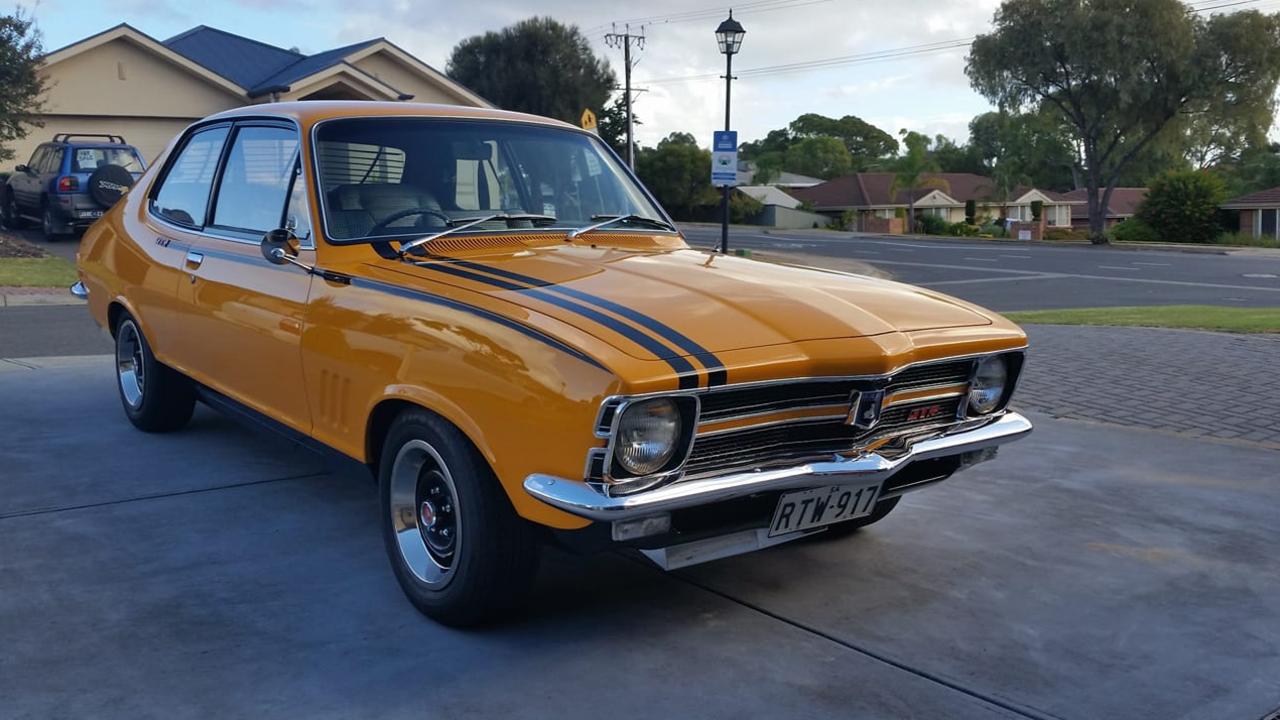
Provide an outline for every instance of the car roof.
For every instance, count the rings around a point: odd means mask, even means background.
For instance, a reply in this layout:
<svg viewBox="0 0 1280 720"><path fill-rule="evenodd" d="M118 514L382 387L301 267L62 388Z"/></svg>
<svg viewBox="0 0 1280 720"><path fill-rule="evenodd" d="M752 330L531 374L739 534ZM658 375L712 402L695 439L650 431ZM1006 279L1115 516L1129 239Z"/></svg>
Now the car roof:
<svg viewBox="0 0 1280 720"><path fill-rule="evenodd" d="M495 109L453 105L398 102L347 101L298 101L292 102L251 105L233 109L210 116L207 120L270 116L292 119L305 126L326 119L344 117L386 117L407 116L422 117L467 118L541 124L578 130L574 125L543 116Z"/></svg>

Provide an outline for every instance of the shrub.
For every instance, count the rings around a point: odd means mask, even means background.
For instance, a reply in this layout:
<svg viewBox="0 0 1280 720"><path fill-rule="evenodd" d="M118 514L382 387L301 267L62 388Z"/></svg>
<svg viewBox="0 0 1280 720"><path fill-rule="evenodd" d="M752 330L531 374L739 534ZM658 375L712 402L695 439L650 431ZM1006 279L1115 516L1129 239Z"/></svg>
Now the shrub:
<svg viewBox="0 0 1280 720"><path fill-rule="evenodd" d="M997 238L1005 238L1009 236L1003 223L995 222L980 226L979 230L981 235Z"/></svg>
<svg viewBox="0 0 1280 720"><path fill-rule="evenodd" d="M929 214L926 214L917 217L917 223L921 230L924 234L937 235L947 234L950 226L944 218Z"/></svg>
<svg viewBox="0 0 1280 720"><path fill-rule="evenodd" d="M753 220L763 211L763 205L757 200L742 192L731 192L729 206L730 222L736 224L744 224Z"/></svg>
<svg viewBox="0 0 1280 720"><path fill-rule="evenodd" d="M1172 171L1157 178L1150 186L1147 196L1138 211L1138 217L1150 227L1158 238L1169 242L1210 243L1222 231L1218 215L1218 207L1226 198L1225 187L1220 179L1208 172L1194 171Z"/></svg>
<svg viewBox="0 0 1280 720"><path fill-rule="evenodd" d="M1034 200L1030 203L1030 207L1032 214L1032 220L1035 222L1039 222L1042 216L1043 208L1043 202L1039 200Z"/></svg>
<svg viewBox="0 0 1280 720"><path fill-rule="evenodd" d="M965 206L965 222L971 226L976 224L976 201L972 199L966 201Z"/></svg>
<svg viewBox="0 0 1280 720"><path fill-rule="evenodd" d="M1089 239L1089 235L1087 230L1064 227L1050 227L1045 229L1043 236L1045 240L1061 241L1074 240L1079 240L1083 241Z"/></svg>
<svg viewBox="0 0 1280 720"><path fill-rule="evenodd" d="M833 219L832 224L832 228L839 230L850 230L855 229L855 213L851 210L845 210L837 219Z"/></svg>
<svg viewBox="0 0 1280 720"><path fill-rule="evenodd" d="M1219 235L1212 241L1216 244L1258 247L1280 248L1280 241L1275 238L1263 236L1259 237L1254 237L1251 233L1230 232Z"/></svg>
<svg viewBox="0 0 1280 720"><path fill-rule="evenodd" d="M979 233L979 228L975 225L966 222L952 223L948 228L948 234L952 236L961 237L976 237Z"/></svg>
<svg viewBox="0 0 1280 720"><path fill-rule="evenodd" d="M1117 242L1158 242L1161 238L1152 227L1140 218L1130 218L1119 223L1109 230L1110 238Z"/></svg>

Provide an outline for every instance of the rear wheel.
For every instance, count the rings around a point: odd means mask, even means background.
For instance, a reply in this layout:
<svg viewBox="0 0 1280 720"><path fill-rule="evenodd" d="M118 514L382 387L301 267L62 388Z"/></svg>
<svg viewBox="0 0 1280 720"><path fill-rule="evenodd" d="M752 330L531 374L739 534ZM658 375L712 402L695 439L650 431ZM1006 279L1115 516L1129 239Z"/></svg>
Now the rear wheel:
<svg viewBox="0 0 1280 720"><path fill-rule="evenodd" d="M55 217L52 205L47 200L42 204L41 221L41 228L44 239L50 242L55 241L63 237L65 233L60 231L60 227Z"/></svg>
<svg viewBox="0 0 1280 720"><path fill-rule="evenodd" d="M447 625L465 626L483 623L521 606L531 588L538 564L537 540L532 525L518 517L489 466L460 431L437 416L419 408L403 412L391 425L382 449L379 476L384 541L394 574L407 597L423 614Z"/></svg>
<svg viewBox="0 0 1280 720"><path fill-rule="evenodd" d="M193 413L195 401L194 387L190 379L156 360L136 320L131 316L125 315L118 324L116 330L116 363L118 388L123 408L131 423L139 429L148 432L167 432L177 430L186 425Z"/></svg>

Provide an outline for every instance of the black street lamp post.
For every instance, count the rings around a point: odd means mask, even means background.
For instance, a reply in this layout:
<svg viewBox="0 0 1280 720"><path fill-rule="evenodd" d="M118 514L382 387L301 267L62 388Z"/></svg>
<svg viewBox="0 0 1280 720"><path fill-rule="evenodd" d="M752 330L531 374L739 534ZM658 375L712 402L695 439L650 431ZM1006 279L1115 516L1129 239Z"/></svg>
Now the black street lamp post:
<svg viewBox="0 0 1280 720"><path fill-rule="evenodd" d="M720 52L726 56L726 70L725 125L725 131L730 131L730 90L732 77L732 58L740 49L745 31L740 23L734 19L730 10L729 18L722 22L718 27L715 32ZM732 186L727 184L723 187L722 206L722 222L721 253L727 254L728 250L729 199Z"/></svg>

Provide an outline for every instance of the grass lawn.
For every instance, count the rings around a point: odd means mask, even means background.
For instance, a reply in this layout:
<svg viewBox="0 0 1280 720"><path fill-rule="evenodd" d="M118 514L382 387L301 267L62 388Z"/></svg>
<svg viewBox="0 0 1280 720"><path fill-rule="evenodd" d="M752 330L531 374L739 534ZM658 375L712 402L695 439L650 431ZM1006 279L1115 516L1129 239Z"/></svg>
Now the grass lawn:
<svg viewBox="0 0 1280 720"><path fill-rule="evenodd" d="M1280 307L1258 308L1246 308L1193 305L1087 308L1056 310L1027 311L1004 313L1008 318L1019 323L1074 325L1131 326L1192 329L1239 333L1280 333Z"/></svg>
<svg viewBox="0 0 1280 720"><path fill-rule="evenodd" d="M65 288L75 283L79 277L73 264L60 257L14 257L6 258L0 257L0 286L37 287L52 287Z"/></svg>

